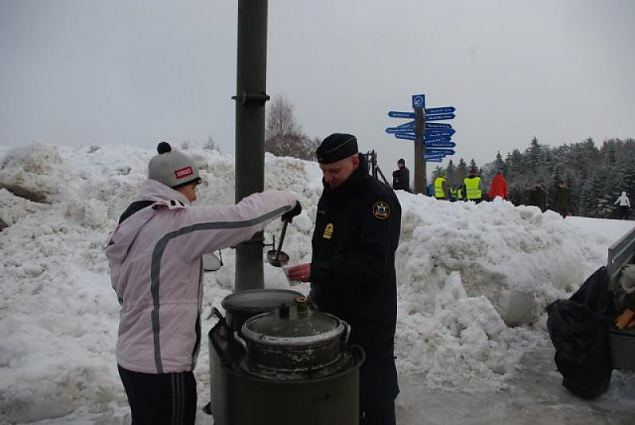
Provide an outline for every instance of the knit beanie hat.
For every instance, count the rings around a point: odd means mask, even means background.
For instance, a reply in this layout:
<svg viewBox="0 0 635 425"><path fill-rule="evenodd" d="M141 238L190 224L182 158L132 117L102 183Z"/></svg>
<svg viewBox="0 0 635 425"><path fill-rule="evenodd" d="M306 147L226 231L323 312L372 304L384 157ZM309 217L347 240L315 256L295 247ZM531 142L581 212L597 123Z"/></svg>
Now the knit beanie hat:
<svg viewBox="0 0 635 425"><path fill-rule="evenodd" d="M356 137L350 134L334 133L327 137L323 141L316 151L316 155L319 163L328 164L338 161L358 153L358 147Z"/></svg>
<svg viewBox="0 0 635 425"><path fill-rule="evenodd" d="M159 182L169 187L174 188L187 184L199 179L199 172L192 158L181 152L172 150L171 146L166 142L160 142L157 147L158 154L151 159L148 166L148 178Z"/></svg>

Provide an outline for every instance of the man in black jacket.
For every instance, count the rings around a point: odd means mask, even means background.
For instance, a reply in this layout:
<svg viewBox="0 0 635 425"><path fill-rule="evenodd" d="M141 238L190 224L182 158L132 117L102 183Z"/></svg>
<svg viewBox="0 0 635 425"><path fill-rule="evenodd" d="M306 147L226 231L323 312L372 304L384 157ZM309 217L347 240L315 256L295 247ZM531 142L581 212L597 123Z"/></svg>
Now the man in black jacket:
<svg viewBox="0 0 635 425"><path fill-rule="evenodd" d="M400 233L401 206L393 191L367 174L358 151L356 138L352 135L335 133L326 138L317 150L317 157L323 173L324 190L318 204L316 222L312 243L312 262L298 265L289 269L289 279L311 282L311 297L321 310L335 315L352 325L349 343L362 345L366 354L366 359L360 370L360 424L384 425L395 424L394 400L399 392L394 357L394 339L396 323L396 293L395 256Z"/></svg>
<svg viewBox="0 0 635 425"><path fill-rule="evenodd" d="M393 181L392 186L394 190L404 190L410 192L409 181L409 169L405 165L405 161L403 158L398 160L397 164L398 168L397 170L393 171Z"/></svg>

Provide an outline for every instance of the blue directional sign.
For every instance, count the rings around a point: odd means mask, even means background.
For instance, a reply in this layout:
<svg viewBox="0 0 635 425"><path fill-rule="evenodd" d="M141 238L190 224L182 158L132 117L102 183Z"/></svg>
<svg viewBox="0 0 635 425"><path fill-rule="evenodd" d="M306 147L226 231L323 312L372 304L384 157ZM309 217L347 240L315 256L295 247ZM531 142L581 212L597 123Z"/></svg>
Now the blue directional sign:
<svg viewBox="0 0 635 425"><path fill-rule="evenodd" d="M448 136L454 135L456 131L452 129L426 129L425 132L426 137L435 135Z"/></svg>
<svg viewBox="0 0 635 425"><path fill-rule="evenodd" d="M451 124L441 123L432 123L426 122L425 124L425 128L427 129L431 129L446 128L450 129L452 128Z"/></svg>
<svg viewBox="0 0 635 425"><path fill-rule="evenodd" d="M426 115L431 114L431 115L438 114L447 114L455 112L455 107L438 107L434 108L425 108L425 111Z"/></svg>
<svg viewBox="0 0 635 425"><path fill-rule="evenodd" d="M431 121L446 120L455 118L455 114L436 114L432 115L426 115L425 118L426 121Z"/></svg>
<svg viewBox="0 0 635 425"><path fill-rule="evenodd" d="M389 111L388 114L389 117L398 118L409 118L414 119L415 117L415 113L413 112L407 112L393 111Z"/></svg>
<svg viewBox="0 0 635 425"><path fill-rule="evenodd" d="M425 154L428 155L440 154L447 155L451 155L455 154L455 150L451 149L435 148L426 148Z"/></svg>
<svg viewBox="0 0 635 425"><path fill-rule="evenodd" d="M426 147L439 148L452 148L456 146L456 142L446 141L438 141L430 142L426 141L425 144Z"/></svg>
<svg viewBox="0 0 635 425"><path fill-rule="evenodd" d="M406 132L414 132L414 129L415 125L414 121L412 121L397 126L395 127L389 127L385 129L386 133L393 134L391 133Z"/></svg>
<svg viewBox="0 0 635 425"><path fill-rule="evenodd" d="M424 133L418 137L423 137L425 144L425 154L421 156L425 162L441 162L447 156L455 154L456 143L451 140L452 136L456 132L450 124L434 122L435 121L452 120L455 116L456 107L451 106L428 108L425 107L425 94L412 95L412 107L416 111L423 108L424 116ZM386 133L393 134L396 138L400 139L416 141L417 138L415 121L410 121L405 123L385 129ZM389 111L388 116L393 118L416 119L416 112Z"/></svg>
<svg viewBox="0 0 635 425"><path fill-rule="evenodd" d="M429 143L448 143L452 141L453 140L449 137L443 137L427 138L426 136L425 142L426 140L426 145L427 147Z"/></svg>
<svg viewBox="0 0 635 425"><path fill-rule="evenodd" d="M423 94L420 94L416 95L412 95L412 105L413 109L421 108L425 108L425 95Z"/></svg>
<svg viewBox="0 0 635 425"><path fill-rule="evenodd" d="M395 133L395 137L401 139L412 140L416 140L416 135L413 133Z"/></svg>
<svg viewBox="0 0 635 425"><path fill-rule="evenodd" d="M397 128L404 129L414 128L415 126L415 121L410 121L403 124L397 126Z"/></svg>
<svg viewBox="0 0 635 425"><path fill-rule="evenodd" d="M446 135L434 134L436 135L432 135L425 137L425 140L426 142L431 141L429 142L438 141L449 141L451 140L451 136L450 135Z"/></svg>
<svg viewBox="0 0 635 425"><path fill-rule="evenodd" d="M449 141L451 140L451 136L450 135L446 135L434 134L436 135L432 135L425 137L425 141L427 142L442 141Z"/></svg>

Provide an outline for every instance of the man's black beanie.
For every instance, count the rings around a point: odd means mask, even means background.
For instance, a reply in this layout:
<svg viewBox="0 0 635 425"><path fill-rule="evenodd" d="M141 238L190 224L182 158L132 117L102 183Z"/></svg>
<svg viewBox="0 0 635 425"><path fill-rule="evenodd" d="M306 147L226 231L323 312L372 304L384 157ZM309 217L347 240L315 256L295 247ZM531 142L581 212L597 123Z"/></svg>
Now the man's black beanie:
<svg viewBox="0 0 635 425"><path fill-rule="evenodd" d="M324 139L316 151L316 155L319 163L326 164L332 163L348 157L358 153L358 149L356 137L350 134L334 133Z"/></svg>

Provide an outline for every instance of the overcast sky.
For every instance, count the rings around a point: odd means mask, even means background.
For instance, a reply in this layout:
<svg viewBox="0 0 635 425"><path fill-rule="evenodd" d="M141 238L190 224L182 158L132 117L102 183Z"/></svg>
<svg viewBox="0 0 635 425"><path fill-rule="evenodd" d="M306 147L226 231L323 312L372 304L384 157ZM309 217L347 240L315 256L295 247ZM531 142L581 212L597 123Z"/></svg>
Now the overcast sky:
<svg viewBox="0 0 635 425"><path fill-rule="evenodd" d="M480 165L515 149L525 150L535 135L540 143L555 146L592 137L598 146L603 139L635 137L635 0L535 0L531 1L459 0L269 0L267 92L273 97L284 95L293 105L297 121L308 136L323 138L333 132L349 132L357 135L361 150L377 149L385 174L391 172L400 156L411 166L414 154L412 142L398 140L383 131L405 121L387 117L388 110L410 111L412 94L426 93L426 107L455 106L456 160L474 158ZM211 136L225 154L234 154L234 106L236 58L237 0L0 0L0 145L15 145L38 141L59 144L130 143L153 148L158 140L204 142Z"/></svg>

